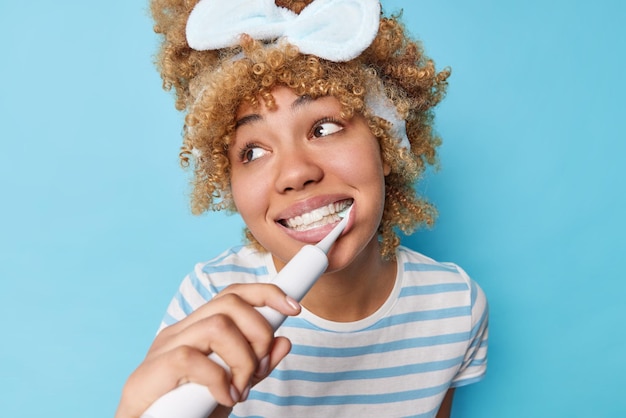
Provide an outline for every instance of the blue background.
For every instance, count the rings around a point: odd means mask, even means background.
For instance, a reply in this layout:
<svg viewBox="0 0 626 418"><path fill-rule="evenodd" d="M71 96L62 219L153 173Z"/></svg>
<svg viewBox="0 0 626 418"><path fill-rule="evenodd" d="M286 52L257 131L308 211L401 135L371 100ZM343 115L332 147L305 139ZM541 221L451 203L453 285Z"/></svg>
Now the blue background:
<svg viewBox="0 0 626 418"><path fill-rule="evenodd" d="M452 66L449 93L438 112L437 129L443 137L440 172L429 174L419 187L439 207L440 217L436 227L404 239L404 243L439 259L458 262L480 283L491 301L490 372L484 382L458 390L453 417L614 417L626 414L626 401L622 393L626 346L626 281L620 267L625 251L625 94L626 5L620 1L387 1L382 2L389 12L404 7L404 19L413 34L420 38L439 67ZM112 417L124 381L145 354L165 308L181 279L196 263L241 240L241 223L237 217L214 214L193 218L188 207L188 175L177 166L182 116L174 110L172 97L163 92L151 59L157 44L144 1L50 1L0 2L0 8L0 187L0 315L2 322L0 353L0 417Z"/></svg>

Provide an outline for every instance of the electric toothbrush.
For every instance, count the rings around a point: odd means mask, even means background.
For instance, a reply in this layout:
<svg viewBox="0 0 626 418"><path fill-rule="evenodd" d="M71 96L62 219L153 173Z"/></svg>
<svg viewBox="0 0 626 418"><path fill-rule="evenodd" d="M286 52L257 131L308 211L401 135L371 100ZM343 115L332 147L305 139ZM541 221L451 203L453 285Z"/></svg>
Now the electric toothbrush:
<svg viewBox="0 0 626 418"><path fill-rule="evenodd" d="M337 214L343 218L330 232L325 238L315 245L305 245L283 268L271 282L295 300L300 301L325 271L328 265L327 254L333 244L346 227L352 205ZM156 400L144 413L140 418L206 418L218 405L207 388L201 385L191 382L179 386ZM284 322L286 316L271 308L264 306L255 309L260 312L275 330ZM229 370L225 362L216 353L210 353L209 358L227 370Z"/></svg>

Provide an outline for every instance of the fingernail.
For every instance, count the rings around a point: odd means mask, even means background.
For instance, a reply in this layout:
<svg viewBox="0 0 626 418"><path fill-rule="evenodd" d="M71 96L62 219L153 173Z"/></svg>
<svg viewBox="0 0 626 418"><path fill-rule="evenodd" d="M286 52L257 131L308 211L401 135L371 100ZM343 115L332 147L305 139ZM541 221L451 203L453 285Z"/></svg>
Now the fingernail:
<svg viewBox="0 0 626 418"><path fill-rule="evenodd" d="M230 390L230 394L231 398L235 403L239 402L240 398L240 395L237 389L234 385L231 385Z"/></svg>
<svg viewBox="0 0 626 418"><path fill-rule="evenodd" d="M263 358L262 358L258 365L255 375L258 377L264 377L267 372L269 367L269 363L270 359L268 354Z"/></svg>
<svg viewBox="0 0 626 418"><path fill-rule="evenodd" d="M296 300L289 296L286 296L286 300L289 306L292 307L294 311L299 311L300 307L299 303Z"/></svg>
<svg viewBox="0 0 626 418"><path fill-rule="evenodd" d="M251 387L249 386L247 386L244 390L240 400L240 402L242 402L246 401L249 395Z"/></svg>

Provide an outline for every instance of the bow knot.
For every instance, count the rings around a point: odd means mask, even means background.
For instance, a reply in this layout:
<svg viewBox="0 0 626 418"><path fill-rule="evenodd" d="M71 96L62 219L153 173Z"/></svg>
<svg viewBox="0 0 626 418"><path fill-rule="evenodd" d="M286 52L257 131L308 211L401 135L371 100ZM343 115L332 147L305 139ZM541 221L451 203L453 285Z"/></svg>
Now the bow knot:
<svg viewBox="0 0 626 418"><path fill-rule="evenodd" d="M303 9L299 15L288 9L276 6L273 0L199 0L187 20L186 35L189 46L196 50L213 50L238 45L240 36L245 33L257 40L271 40L282 38L299 48L300 52L313 55L335 62L343 62L355 58L371 44L378 31L380 15L380 5L378 0L316 0Z"/></svg>

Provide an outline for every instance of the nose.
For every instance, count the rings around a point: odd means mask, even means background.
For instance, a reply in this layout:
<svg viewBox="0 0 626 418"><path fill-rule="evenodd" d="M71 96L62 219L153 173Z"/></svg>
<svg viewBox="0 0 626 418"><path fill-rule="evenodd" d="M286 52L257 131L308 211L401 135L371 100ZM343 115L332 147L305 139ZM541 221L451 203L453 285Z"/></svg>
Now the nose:
<svg viewBox="0 0 626 418"><path fill-rule="evenodd" d="M316 156L299 147L290 148L289 152L282 153L278 159L278 163L276 167L276 178L275 185L278 192L283 193L302 190L310 185L318 182L323 178L324 172Z"/></svg>

